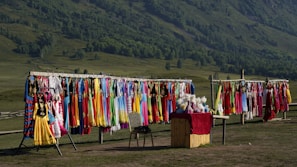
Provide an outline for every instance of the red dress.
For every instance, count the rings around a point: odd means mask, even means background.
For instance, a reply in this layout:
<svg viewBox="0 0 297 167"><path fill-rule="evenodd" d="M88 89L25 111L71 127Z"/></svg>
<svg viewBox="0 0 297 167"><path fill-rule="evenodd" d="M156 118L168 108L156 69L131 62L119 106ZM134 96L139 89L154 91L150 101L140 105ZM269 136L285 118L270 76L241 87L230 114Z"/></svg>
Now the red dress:
<svg viewBox="0 0 297 167"><path fill-rule="evenodd" d="M264 121L267 121L273 119L275 117L275 113L274 106L272 98L273 98L273 88L269 86L267 89L268 89L268 91L266 97L266 104L265 108Z"/></svg>
<svg viewBox="0 0 297 167"><path fill-rule="evenodd" d="M231 113L231 98L230 96L232 91L231 87L230 82L226 83L224 85L224 93L225 91L224 96L224 115L230 115Z"/></svg>
<svg viewBox="0 0 297 167"><path fill-rule="evenodd" d="M83 117L84 121L82 122L84 122L83 133L86 134L90 134L91 130L91 126L89 124L90 120L89 122L89 113L88 104L89 104L88 102L89 98L88 94L89 89L88 80L86 79L84 80L84 84L83 101L83 114L84 112Z"/></svg>
<svg viewBox="0 0 297 167"><path fill-rule="evenodd" d="M167 100L168 96L166 95L168 95L168 91L166 83L161 83L160 87L161 91L160 89L161 93L161 97L162 109L163 121L168 122L169 120L168 112L167 107Z"/></svg>
<svg viewBox="0 0 297 167"><path fill-rule="evenodd" d="M151 101L152 109L153 121L154 123L158 123L160 121L159 118L158 106L157 99L157 90L156 85L154 82L151 92Z"/></svg>

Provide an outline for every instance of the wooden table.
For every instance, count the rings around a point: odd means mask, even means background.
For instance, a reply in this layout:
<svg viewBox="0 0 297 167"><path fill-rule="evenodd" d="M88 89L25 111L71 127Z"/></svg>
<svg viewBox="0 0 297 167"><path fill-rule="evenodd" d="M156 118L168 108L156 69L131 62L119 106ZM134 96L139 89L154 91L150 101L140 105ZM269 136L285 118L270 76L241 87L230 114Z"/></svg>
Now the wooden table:
<svg viewBox="0 0 297 167"><path fill-rule="evenodd" d="M222 144L225 145L225 141L226 129L226 120L229 119L229 116L214 115L213 116L214 121L216 119L222 119L223 125L223 129L222 140ZM211 134L211 143L212 141L212 132ZM215 126L215 124L212 125Z"/></svg>

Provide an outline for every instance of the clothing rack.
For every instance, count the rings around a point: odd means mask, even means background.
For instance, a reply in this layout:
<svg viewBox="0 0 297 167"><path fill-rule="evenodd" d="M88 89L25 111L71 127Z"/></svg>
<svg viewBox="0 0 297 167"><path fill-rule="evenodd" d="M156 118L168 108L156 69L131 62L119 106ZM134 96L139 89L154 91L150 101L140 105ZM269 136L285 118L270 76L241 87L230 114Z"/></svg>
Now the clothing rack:
<svg viewBox="0 0 297 167"><path fill-rule="evenodd" d="M46 77L51 76L60 77L79 78L99 78L97 79L103 78L107 78L116 80L135 81L139 81L156 82L187 82L189 83L193 81L189 79L152 79L140 78L124 77L120 77L102 74L77 74L65 73L47 72L31 71L30 70L29 75L36 76L44 76ZM100 144L104 143L103 142L103 137L104 129L103 127L99 127L99 134L98 139ZM69 138L72 140L71 136L69 134ZM75 147L74 143L73 144Z"/></svg>
<svg viewBox="0 0 297 167"><path fill-rule="evenodd" d="M288 83L289 81L290 80L284 79L270 79L272 80L269 79L265 82L270 83L283 82L284 82ZM282 119L286 120L287 119L286 112L283 112L283 118Z"/></svg>
<svg viewBox="0 0 297 167"><path fill-rule="evenodd" d="M238 82L243 81L247 83L255 82L258 83L268 83L285 82L289 82L289 80L283 79L267 79L266 81L262 80L245 80L244 77L244 69L242 69L241 72L241 78L239 79L222 80L215 80L213 79L213 75L210 76L211 95L211 107L214 108L214 84L217 84L223 82ZM244 124L244 113L241 114L241 118L240 120L241 124ZM286 112L283 112L283 119L286 119Z"/></svg>
<svg viewBox="0 0 297 167"><path fill-rule="evenodd" d="M212 80L213 83L228 82L232 82L245 81L245 79L234 79L232 80Z"/></svg>
<svg viewBox="0 0 297 167"><path fill-rule="evenodd" d="M62 156L62 153L59 147L59 139L56 138L57 141L56 142L54 145L55 145L55 147L57 150L60 156ZM16 152L17 154L23 145L24 147L25 145L23 143L25 139L25 136L23 136L23 137ZM73 147L74 147L75 150L77 150L77 148L70 134L68 133L67 132L68 137L71 142ZM40 146L38 146L37 148L37 152L39 150Z"/></svg>
<svg viewBox="0 0 297 167"><path fill-rule="evenodd" d="M32 136L25 136L25 134L24 134L22 139L16 152L17 154L18 152L21 148L22 146L26 146L23 143L25 139L30 138L32 138ZM59 138L54 138L56 139L56 143L54 144L60 156L62 156L62 153L59 147ZM68 130L67 135L75 150L77 150L77 148ZM43 75L41 74L43 73L38 72L33 72L33 74L30 72L29 75L33 75L34 74L35 75L41 76L45 76L47 74ZM37 146L37 151L39 150L40 146Z"/></svg>
<svg viewBox="0 0 297 167"><path fill-rule="evenodd" d="M289 82L289 80L283 79L274 79L270 80L268 80L266 81L272 83L279 82Z"/></svg>
<svg viewBox="0 0 297 167"><path fill-rule="evenodd" d="M29 75L42 76L51 76L62 77L79 78L105 78L116 79L121 80L119 79L130 81L136 81L134 80L140 81L144 81L169 82L192 82L192 80L188 79L149 79L139 78L123 77L119 77L107 75L103 75L97 74L99 75L93 74L79 74L63 73L45 72L30 71L29 74Z"/></svg>

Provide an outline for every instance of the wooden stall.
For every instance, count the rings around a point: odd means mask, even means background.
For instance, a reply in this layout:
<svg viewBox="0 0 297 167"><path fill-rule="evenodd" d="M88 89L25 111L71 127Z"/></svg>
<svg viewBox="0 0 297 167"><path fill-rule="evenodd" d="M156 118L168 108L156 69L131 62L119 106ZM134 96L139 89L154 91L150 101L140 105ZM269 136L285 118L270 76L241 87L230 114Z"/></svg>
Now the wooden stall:
<svg viewBox="0 0 297 167"><path fill-rule="evenodd" d="M210 144L210 132L212 124L212 117L210 113L204 113L182 114L178 114L175 113L171 114L171 146L174 147L179 147L192 148L202 146L200 145Z"/></svg>

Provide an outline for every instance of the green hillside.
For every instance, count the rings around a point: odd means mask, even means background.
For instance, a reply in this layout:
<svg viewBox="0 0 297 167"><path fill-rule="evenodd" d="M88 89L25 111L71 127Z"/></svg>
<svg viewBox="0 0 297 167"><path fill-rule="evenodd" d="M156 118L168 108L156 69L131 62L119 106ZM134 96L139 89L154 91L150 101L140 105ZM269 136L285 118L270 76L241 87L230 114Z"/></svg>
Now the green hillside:
<svg viewBox="0 0 297 167"><path fill-rule="evenodd" d="M297 70L295 66L297 48L295 43L297 32L295 28L297 24L296 13L296 1L278 0L249 0L245 1L233 0L222 1L218 0L205 1L201 0L182 0L178 1L166 0L152 0L148 1L130 0L121 1L111 0L68 0L62 1L54 0L50 1L42 0L5 0L1 2L0 23L1 40L10 40L12 45L8 46L2 45L1 49L3 53L13 56L20 54L34 58L46 59L56 55L69 59L82 59L89 53L102 52L137 58L153 58L166 60L179 59L183 60L188 59L195 61L197 66L203 66L216 65L222 72L235 73L244 67L249 74L297 79Z"/></svg>
<svg viewBox="0 0 297 167"><path fill-rule="evenodd" d="M297 1L290 0L188 0L64 0L0 0L0 80L1 92L0 99L6 99L2 108L8 104L13 104L13 94L19 95L23 90L23 81L30 70L62 72L81 72L97 73L102 72L122 76L136 76L179 78L190 78L207 88L202 91L202 95L209 92L209 85L208 76L217 72L221 73L220 77L225 79L228 74L232 78L238 78L239 70L244 68L247 75L252 76L283 78L293 80L297 79L296 53L297 49L297 18ZM6 97L10 97L9 101ZM21 106L13 106L17 108Z"/></svg>

